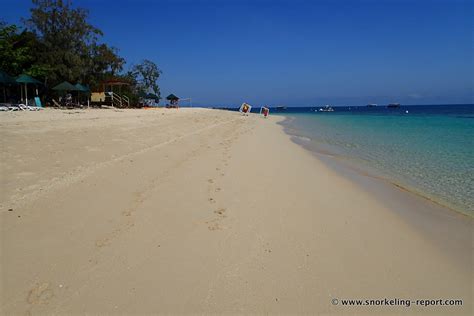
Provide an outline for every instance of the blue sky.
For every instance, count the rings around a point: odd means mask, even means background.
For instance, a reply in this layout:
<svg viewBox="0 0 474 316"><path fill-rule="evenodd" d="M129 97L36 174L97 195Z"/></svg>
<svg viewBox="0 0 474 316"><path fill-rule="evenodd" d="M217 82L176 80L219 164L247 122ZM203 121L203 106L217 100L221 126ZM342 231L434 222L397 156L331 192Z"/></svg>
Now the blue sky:
<svg viewBox="0 0 474 316"><path fill-rule="evenodd" d="M192 97L195 104L218 106L237 105L244 101L257 105L315 106L327 103L337 105L364 105L368 103L436 104L455 103L473 103L474 71L473 51L474 33L474 1L448 0L397 0L267 1L223 1L77 0L73 4L90 9L90 22L104 31L104 41L120 49L120 54L127 59L129 66L145 58L155 61L163 71L160 84L163 95L173 93L181 97ZM0 18L12 23L19 23L20 17L28 17L31 4L29 0L0 0Z"/></svg>

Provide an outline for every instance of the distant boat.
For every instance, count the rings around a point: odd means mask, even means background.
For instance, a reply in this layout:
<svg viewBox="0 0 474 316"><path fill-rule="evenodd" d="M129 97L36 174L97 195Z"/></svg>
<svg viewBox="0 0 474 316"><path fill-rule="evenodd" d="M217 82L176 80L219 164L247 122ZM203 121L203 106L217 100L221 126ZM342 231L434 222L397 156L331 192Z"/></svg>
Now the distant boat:
<svg viewBox="0 0 474 316"><path fill-rule="evenodd" d="M287 107L285 106L277 106L276 109L278 111L283 111L287 109Z"/></svg>
<svg viewBox="0 0 474 316"><path fill-rule="evenodd" d="M367 104L366 107L377 107L377 104Z"/></svg>
<svg viewBox="0 0 474 316"><path fill-rule="evenodd" d="M318 111L321 112L334 112L334 110L331 106L328 105L324 106L325 107L319 109Z"/></svg>
<svg viewBox="0 0 474 316"><path fill-rule="evenodd" d="M400 104L398 103L391 103L386 107L389 108L399 108L400 106Z"/></svg>

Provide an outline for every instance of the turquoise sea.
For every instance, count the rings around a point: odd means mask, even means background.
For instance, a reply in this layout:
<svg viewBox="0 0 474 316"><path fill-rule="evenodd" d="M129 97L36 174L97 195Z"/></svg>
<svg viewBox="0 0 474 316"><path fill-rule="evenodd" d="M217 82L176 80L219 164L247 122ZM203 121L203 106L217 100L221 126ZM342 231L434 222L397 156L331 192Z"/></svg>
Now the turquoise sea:
<svg viewBox="0 0 474 316"><path fill-rule="evenodd" d="M404 106L394 109L383 107L334 107L335 112L314 112L319 108L289 108L279 111L275 109L271 114L281 114L288 118L282 123L288 133L294 136L308 148L321 153L331 154L352 165L375 176L382 177L394 183L424 196L436 202L474 217L474 105L438 105L436 106Z"/></svg>

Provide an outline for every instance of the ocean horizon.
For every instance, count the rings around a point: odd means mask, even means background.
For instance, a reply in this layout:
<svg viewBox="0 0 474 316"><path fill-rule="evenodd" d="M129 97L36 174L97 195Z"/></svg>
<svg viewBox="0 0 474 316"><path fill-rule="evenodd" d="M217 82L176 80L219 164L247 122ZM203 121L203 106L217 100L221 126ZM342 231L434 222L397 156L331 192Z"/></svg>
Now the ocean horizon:
<svg viewBox="0 0 474 316"><path fill-rule="evenodd" d="M474 216L474 137L474 104L462 105L413 105L390 109L385 106L369 107L355 106L333 107L335 112L319 112L320 107L301 107L273 108L272 114L283 115L287 118L282 124L288 134L294 137L296 141L311 151L332 155L357 168L371 175L383 178L395 184L425 197L435 202L470 216Z"/></svg>

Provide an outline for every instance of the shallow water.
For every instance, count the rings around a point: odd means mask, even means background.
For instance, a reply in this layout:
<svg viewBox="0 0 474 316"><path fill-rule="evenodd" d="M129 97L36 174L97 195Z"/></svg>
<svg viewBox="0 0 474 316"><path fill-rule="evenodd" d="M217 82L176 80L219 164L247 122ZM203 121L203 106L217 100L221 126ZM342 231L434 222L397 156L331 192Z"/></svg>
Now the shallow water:
<svg viewBox="0 0 474 316"><path fill-rule="evenodd" d="M335 108L335 112L316 112L310 108L290 108L279 113L289 117L283 124L286 128L287 132L305 142L305 147L321 152L333 154L364 170L387 179L408 189L416 192L439 203L474 216L474 105L446 105L444 106L408 106L397 109L356 107Z"/></svg>

